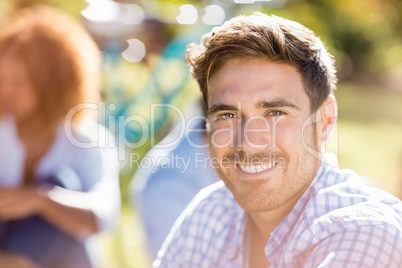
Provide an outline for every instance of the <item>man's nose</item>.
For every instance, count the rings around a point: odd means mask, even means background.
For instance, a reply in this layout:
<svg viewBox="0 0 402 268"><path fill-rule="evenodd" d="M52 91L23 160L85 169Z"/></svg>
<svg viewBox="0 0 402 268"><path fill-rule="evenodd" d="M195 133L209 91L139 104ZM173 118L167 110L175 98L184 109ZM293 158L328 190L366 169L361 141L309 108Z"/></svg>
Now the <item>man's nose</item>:
<svg viewBox="0 0 402 268"><path fill-rule="evenodd" d="M242 121L239 126L234 136L235 140L236 148L239 151L251 152L263 150L269 148L271 140L271 130L269 122L267 119L261 116L254 116Z"/></svg>

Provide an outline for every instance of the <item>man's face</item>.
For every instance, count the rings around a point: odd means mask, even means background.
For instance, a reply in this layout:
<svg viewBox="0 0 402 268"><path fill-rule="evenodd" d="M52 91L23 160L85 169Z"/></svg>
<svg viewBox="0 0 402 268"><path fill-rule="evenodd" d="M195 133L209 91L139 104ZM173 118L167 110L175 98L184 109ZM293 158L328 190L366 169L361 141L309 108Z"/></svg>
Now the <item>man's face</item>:
<svg viewBox="0 0 402 268"><path fill-rule="evenodd" d="M208 104L208 116L210 123L210 130L209 134L211 155L221 161L217 171L227 186L232 192L238 203L248 212L262 212L293 204L302 195L313 179L319 167L320 161L310 154L305 148L307 146L317 151L321 148L317 140L316 124L306 124L311 114L310 101L304 89L302 78L295 68L289 65L274 63L266 60L252 59L237 59L228 61L209 79Z"/></svg>

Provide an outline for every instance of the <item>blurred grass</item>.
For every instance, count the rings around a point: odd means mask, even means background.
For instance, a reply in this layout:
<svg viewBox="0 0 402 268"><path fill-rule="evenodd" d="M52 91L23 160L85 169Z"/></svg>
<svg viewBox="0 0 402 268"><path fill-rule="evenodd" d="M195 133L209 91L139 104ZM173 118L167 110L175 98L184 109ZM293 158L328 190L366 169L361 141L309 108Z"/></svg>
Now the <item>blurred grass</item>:
<svg viewBox="0 0 402 268"><path fill-rule="evenodd" d="M401 107L402 101L402 94L383 90L379 88L353 84L341 84L335 93L338 103L339 119L332 137L327 145L327 149L337 154L341 168L351 169L362 175L367 176L380 183L384 189L396 195L400 194L400 184L402 165L402 111ZM150 261L145 249L144 234L137 214L129 207L127 194L129 181L134 170L130 170L121 177L121 182L123 198L123 210L116 230L113 235L101 235L102 246L105 252L104 263L100 268L138 268L149 267ZM140 154L144 155L147 148L142 148Z"/></svg>
<svg viewBox="0 0 402 268"><path fill-rule="evenodd" d="M102 256L101 264L98 268L139 268L150 267L151 261L147 254L145 246L145 238L138 215L127 205L123 205L122 212L115 232L111 234L105 234L101 235L100 240L102 245L102 249L106 254L106 256Z"/></svg>

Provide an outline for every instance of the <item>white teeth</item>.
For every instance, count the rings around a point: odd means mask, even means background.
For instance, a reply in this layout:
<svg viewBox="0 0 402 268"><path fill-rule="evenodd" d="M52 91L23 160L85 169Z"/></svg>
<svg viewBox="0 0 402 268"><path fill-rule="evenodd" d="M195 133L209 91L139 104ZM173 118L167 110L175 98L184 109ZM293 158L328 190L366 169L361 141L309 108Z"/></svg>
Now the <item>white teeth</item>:
<svg viewBox="0 0 402 268"><path fill-rule="evenodd" d="M260 165L256 166L250 165L245 166L241 165L238 165L241 170L248 173L259 173L268 170L272 168L272 166L271 164L268 164L264 165Z"/></svg>

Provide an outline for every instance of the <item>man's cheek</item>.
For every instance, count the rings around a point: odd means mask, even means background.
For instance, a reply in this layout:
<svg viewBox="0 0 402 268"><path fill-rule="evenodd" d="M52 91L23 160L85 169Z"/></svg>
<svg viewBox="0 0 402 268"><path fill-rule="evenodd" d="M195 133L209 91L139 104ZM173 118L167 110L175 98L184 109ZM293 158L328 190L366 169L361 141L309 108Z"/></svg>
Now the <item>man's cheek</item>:
<svg viewBox="0 0 402 268"><path fill-rule="evenodd" d="M294 125L287 123L281 123L283 124L278 124L273 128L271 130L271 148L275 148L279 147L280 148L284 146L286 147L290 145L291 144L295 144L299 139L301 142L301 129Z"/></svg>
<svg viewBox="0 0 402 268"><path fill-rule="evenodd" d="M229 127L224 127L226 128L212 128L212 130L209 137L211 147L218 148L216 149L221 149L229 147L233 147L233 131L234 130Z"/></svg>

